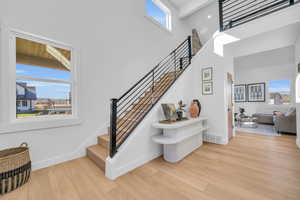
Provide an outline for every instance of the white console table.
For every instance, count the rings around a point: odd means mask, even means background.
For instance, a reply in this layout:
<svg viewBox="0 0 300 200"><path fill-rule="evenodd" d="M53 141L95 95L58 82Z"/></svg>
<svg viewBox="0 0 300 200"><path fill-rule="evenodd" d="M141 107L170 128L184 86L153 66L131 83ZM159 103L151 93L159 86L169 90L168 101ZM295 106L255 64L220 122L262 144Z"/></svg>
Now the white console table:
<svg viewBox="0 0 300 200"><path fill-rule="evenodd" d="M206 131L208 129L207 124L207 118L203 117L191 119L188 120L170 124L156 123L153 124L153 127L164 130L162 135L157 135L153 136L152 140L157 143L162 144L164 149L164 159L169 162L177 162L198 148L203 145L203 131Z"/></svg>

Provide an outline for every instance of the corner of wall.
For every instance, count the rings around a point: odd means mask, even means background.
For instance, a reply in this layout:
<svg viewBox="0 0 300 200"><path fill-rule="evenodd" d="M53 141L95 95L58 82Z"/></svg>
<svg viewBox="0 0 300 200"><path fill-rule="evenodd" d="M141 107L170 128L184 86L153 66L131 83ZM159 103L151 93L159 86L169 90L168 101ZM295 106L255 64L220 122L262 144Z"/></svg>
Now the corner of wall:
<svg viewBox="0 0 300 200"><path fill-rule="evenodd" d="M117 167L113 164L113 160L112 159L108 157L106 160L106 163L105 176L111 180L114 180L120 176L121 176L133 170L138 167L143 165L158 157L162 155L162 152L155 152L155 153L144 156L142 156L133 160L127 164L123 166Z"/></svg>
<svg viewBox="0 0 300 200"><path fill-rule="evenodd" d="M300 136L298 136L296 142L297 145L300 149Z"/></svg>
<svg viewBox="0 0 300 200"><path fill-rule="evenodd" d="M96 144L96 139L100 132L106 132L102 130L106 130L108 126L106 122L102 127L98 129L93 133L87 139L81 143L77 149L72 152L64 154L60 156L52 157L54 158L46 159L41 161L35 162L32 163L32 168L33 170L37 170L52 166L54 165L68 161L82 157L84 157L86 154L86 148L89 146Z"/></svg>

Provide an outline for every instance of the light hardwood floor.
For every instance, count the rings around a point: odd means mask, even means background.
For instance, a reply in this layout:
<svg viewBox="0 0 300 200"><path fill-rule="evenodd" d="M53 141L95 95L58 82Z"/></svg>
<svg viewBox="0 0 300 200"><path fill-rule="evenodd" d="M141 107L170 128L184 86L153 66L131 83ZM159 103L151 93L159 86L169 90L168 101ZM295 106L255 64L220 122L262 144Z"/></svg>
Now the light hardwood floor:
<svg viewBox="0 0 300 200"><path fill-rule="evenodd" d="M16 191L1 197L0 200L114 200L118 199L139 200L209 200L213 199L230 200L248 199L253 200L277 200L300 199L300 151L296 146L294 136L269 136L240 133L228 145L204 144L204 146L187 157L182 161L176 164L168 163L159 158L113 181L106 179L102 171L98 168L87 158L78 159L34 172L29 183Z"/></svg>

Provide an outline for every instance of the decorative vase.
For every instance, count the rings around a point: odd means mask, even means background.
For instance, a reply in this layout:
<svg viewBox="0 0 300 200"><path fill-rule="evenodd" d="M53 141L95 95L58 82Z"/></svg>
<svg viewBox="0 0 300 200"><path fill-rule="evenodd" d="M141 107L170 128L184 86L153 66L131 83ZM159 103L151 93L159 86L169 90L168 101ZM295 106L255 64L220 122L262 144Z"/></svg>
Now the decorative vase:
<svg viewBox="0 0 300 200"><path fill-rule="evenodd" d="M183 112L181 111L177 111L178 118L177 119L178 121L182 120L183 116Z"/></svg>
<svg viewBox="0 0 300 200"><path fill-rule="evenodd" d="M197 100L193 100L189 110L191 118L196 118L200 116L201 109L201 105L199 101Z"/></svg>

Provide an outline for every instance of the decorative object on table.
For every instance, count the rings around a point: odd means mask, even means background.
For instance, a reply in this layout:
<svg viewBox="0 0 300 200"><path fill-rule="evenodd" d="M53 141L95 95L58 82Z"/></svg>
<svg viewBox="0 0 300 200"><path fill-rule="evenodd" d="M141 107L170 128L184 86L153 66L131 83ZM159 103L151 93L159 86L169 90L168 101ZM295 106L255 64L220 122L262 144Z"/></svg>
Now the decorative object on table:
<svg viewBox="0 0 300 200"><path fill-rule="evenodd" d="M240 118L238 122L239 126L245 128L257 128L258 126L257 122L257 118L255 117L247 117L243 118Z"/></svg>
<svg viewBox="0 0 300 200"><path fill-rule="evenodd" d="M196 55L202 47L202 44L200 38L198 34L198 31L196 29L192 29L192 49L193 55Z"/></svg>
<svg viewBox="0 0 300 200"><path fill-rule="evenodd" d="M240 107L239 110L240 113L239 114L238 118L246 118L247 116L245 113L245 109Z"/></svg>
<svg viewBox="0 0 300 200"><path fill-rule="evenodd" d="M252 84L248 84L247 86L248 90L248 101L251 102L265 102L265 83L256 83Z"/></svg>
<svg viewBox="0 0 300 200"><path fill-rule="evenodd" d="M186 107L186 104L183 104L183 102L181 99L178 103L179 107L178 106L177 113L178 116L177 120L181 120L185 117L184 114L186 112L184 108Z"/></svg>
<svg viewBox="0 0 300 200"><path fill-rule="evenodd" d="M28 182L30 176L31 170L31 162L29 153L29 149L27 143L23 143L19 146L21 147L7 149L0 151L0 195L2 195L9 192L14 190Z"/></svg>
<svg viewBox="0 0 300 200"><path fill-rule="evenodd" d="M205 81L212 81L213 79L213 68L211 67L207 68L202 69L202 79L203 83Z"/></svg>
<svg viewBox="0 0 300 200"><path fill-rule="evenodd" d="M200 116L201 109L201 105L199 101L196 99L192 101L189 111L191 118L196 118Z"/></svg>
<svg viewBox="0 0 300 200"><path fill-rule="evenodd" d="M196 103L197 103L199 109L198 118L200 116L202 109L202 107L200 101L196 99L192 100Z"/></svg>
<svg viewBox="0 0 300 200"><path fill-rule="evenodd" d="M162 104L162 107L166 120L171 121L176 121L178 117L177 114L175 104Z"/></svg>
<svg viewBox="0 0 300 200"><path fill-rule="evenodd" d="M239 85L235 85L234 88L234 96L235 102L246 102L247 100L247 92L246 88L247 88L245 84L241 84Z"/></svg>
<svg viewBox="0 0 300 200"><path fill-rule="evenodd" d="M213 95L213 83L211 82L203 82L202 85L202 94L205 95Z"/></svg>

